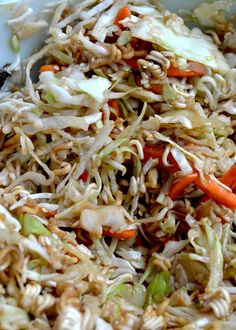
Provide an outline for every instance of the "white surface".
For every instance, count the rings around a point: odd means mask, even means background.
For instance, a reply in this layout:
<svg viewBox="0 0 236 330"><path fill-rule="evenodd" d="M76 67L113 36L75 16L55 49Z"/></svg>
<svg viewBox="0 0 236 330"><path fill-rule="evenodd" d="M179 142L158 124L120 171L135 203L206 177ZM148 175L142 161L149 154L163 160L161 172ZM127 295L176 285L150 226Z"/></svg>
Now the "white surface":
<svg viewBox="0 0 236 330"><path fill-rule="evenodd" d="M11 9L7 10L5 6L2 6L3 4L11 2L16 4L22 2L19 0L11 0L13 1L5 0L7 1L0 0L0 29L1 33L0 34L0 69L4 65L13 61L16 55L12 50L9 42L11 35L11 31L6 22L10 17L14 11L15 5L13 4ZM36 33L28 39L20 41L21 49L20 54L21 58L25 58L31 54L33 49L39 47L40 43L45 39L45 34L40 32ZM39 12L42 7L43 7L44 3L48 2L48 0L32 0L28 1L23 1L26 3L33 9L35 10L35 13Z"/></svg>
<svg viewBox="0 0 236 330"><path fill-rule="evenodd" d="M200 5L203 1L201 0L164 0L162 2L165 4L166 8L167 8L172 11L177 12L178 12L179 9L191 10L195 8Z"/></svg>
<svg viewBox="0 0 236 330"><path fill-rule="evenodd" d="M12 13L12 9L10 10L3 9L4 6L1 6L5 3L20 3L22 0L0 0L0 46L0 68L4 65L13 61L16 56L9 45L9 41L11 34L10 30L6 23ZM31 54L33 49L40 47L41 42L46 38L45 34L41 32L34 34L30 39L24 40L20 42L21 48L20 54L21 58L25 58ZM178 12L179 9L185 9L190 10L200 5L203 0L163 0L163 2L168 9ZM24 2L29 4L30 7L34 9L36 13L41 9L46 2L49 2L49 0L29 0Z"/></svg>

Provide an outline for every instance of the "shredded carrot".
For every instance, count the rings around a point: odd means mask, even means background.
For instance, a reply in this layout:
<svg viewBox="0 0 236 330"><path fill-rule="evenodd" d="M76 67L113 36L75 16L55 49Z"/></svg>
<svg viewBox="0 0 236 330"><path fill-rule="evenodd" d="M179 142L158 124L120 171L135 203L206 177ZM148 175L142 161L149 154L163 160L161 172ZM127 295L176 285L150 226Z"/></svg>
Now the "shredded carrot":
<svg viewBox="0 0 236 330"><path fill-rule="evenodd" d="M167 76L170 77L192 77L196 76L196 73L193 71L185 71L178 68L179 67L170 66L170 67L167 71ZM198 74L197 75L198 77Z"/></svg>
<svg viewBox="0 0 236 330"><path fill-rule="evenodd" d="M236 194L233 193L227 190L220 186L208 176L205 177L205 182L202 181L199 174L198 174L197 178L194 180L194 184L211 198L218 202L219 203L233 210L236 209Z"/></svg>
<svg viewBox="0 0 236 330"><path fill-rule="evenodd" d="M119 239L127 239L132 238L136 236L137 230L135 229L127 229L121 232L111 232L107 230L103 230L103 235L105 236L109 236Z"/></svg>
<svg viewBox="0 0 236 330"><path fill-rule="evenodd" d="M51 64L49 65L50 64L41 66L40 70L38 71L42 72L51 71L55 73L56 73L60 71L60 67L57 65L53 65Z"/></svg>
<svg viewBox="0 0 236 330"><path fill-rule="evenodd" d="M229 187L233 190L236 188L236 164L235 164L221 177L220 181L225 185ZM200 204L201 203L208 201L210 199L209 196L204 195L200 200Z"/></svg>
<svg viewBox="0 0 236 330"><path fill-rule="evenodd" d="M169 197L173 200L177 199L187 186L193 182L197 177L198 176L197 173L195 173L186 176L173 183L171 187L170 188Z"/></svg>
<svg viewBox="0 0 236 330"><path fill-rule="evenodd" d="M122 24L120 24L120 21L126 18L126 17L130 17L131 16L131 12L128 7L129 6L125 6L121 8L118 12L116 16L114 24L115 23L118 27L122 27Z"/></svg>
<svg viewBox="0 0 236 330"><path fill-rule="evenodd" d="M167 168L169 172L174 173L178 171L179 171L179 167L177 163L170 152L167 158L167 159L170 165L173 165L169 167L165 167L162 160L162 157L164 152L164 148L160 146L151 144L148 144L143 147L144 157L144 161L146 161L150 159L151 158L160 160L159 161L158 166Z"/></svg>
<svg viewBox="0 0 236 330"><path fill-rule="evenodd" d="M201 179L199 173L195 173L194 175L188 176L183 180L176 183L172 186L170 194L171 198L175 199L188 184L192 182L200 189L209 197L231 209L236 209L236 194L233 193L225 189L219 185L208 176L205 177L205 183ZM144 157L144 162L151 158L159 160L158 166L164 167L164 165L162 161L162 157L164 152L164 148L160 146L150 144L143 147ZM175 160L171 154L169 154L167 159L169 163L174 166L165 167L168 171L172 173L179 171L179 167Z"/></svg>
<svg viewBox="0 0 236 330"><path fill-rule="evenodd" d="M231 185L230 189L231 187L232 191L235 191L236 187L236 181L233 181L235 182Z"/></svg>
<svg viewBox="0 0 236 330"><path fill-rule="evenodd" d="M187 70L183 70L179 68L172 65L167 69L167 76L170 77L199 77L205 75L207 72L206 67L202 64L194 62L190 62L188 65L188 69Z"/></svg>
<svg viewBox="0 0 236 330"><path fill-rule="evenodd" d="M163 85L161 84L153 84L148 90L156 94L162 94L163 90Z"/></svg>
<svg viewBox="0 0 236 330"><path fill-rule="evenodd" d="M234 184L236 180L236 164L235 164L221 177L220 181L224 184L230 187L232 187Z"/></svg>
<svg viewBox="0 0 236 330"><path fill-rule="evenodd" d="M112 99L108 101L108 105L115 110L115 111L117 115L117 117L122 117L122 110L121 110L118 102L116 101L118 100L114 100ZM115 120L116 119L115 115L111 112L110 114L110 118L111 120Z"/></svg>
<svg viewBox="0 0 236 330"><path fill-rule="evenodd" d="M164 152L164 148L160 146L149 144L148 144L143 147L144 157L144 161L146 161L150 159L151 158L156 159L156 158L160 161L162 158Z"/></svg>

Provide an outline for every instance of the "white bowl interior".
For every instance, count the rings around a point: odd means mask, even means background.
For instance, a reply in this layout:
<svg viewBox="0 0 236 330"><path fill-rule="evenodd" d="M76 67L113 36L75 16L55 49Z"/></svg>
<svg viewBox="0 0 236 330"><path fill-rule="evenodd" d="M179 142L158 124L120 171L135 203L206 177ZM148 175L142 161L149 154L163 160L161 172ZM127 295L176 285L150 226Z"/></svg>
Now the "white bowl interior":
<svg viewBox="0 0 236 330"><path fill-rule="evenodd" d="M19 4L23 0L0 0L0 43L1 47L0 52L0 68L6 64L12 62L16 56L12 50L10 46L9 41L11 36L11 32L6 22L10 18L11 14L14 9L14 4ZM28 57L32 52L34 48L38 48L46 36L44 32L40 31L41 32L36 33L31 37L27 39L20 42L21 47L20 54L21 58ZM195 8L201 4L204 0L163 0L164 5L171 11L177 12L181 9L191 10ZM29 0L25 1L34 11L35 15L37 14L46 2L49 2L49 0ZM8 3L12 3L11 9L7 9L2 5Z"/></svg>

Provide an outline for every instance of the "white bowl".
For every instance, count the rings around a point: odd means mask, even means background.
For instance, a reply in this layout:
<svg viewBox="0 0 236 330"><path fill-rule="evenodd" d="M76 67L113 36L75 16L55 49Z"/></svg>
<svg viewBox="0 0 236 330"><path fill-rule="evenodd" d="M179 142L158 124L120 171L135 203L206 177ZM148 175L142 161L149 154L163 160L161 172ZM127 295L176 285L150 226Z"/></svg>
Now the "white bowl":
<svg viewBox="0 0 236 330"><path fill-rule="evenodd" d="M16 56L12 50L10 46L9 41L11 36L11 32L6 22L10 17L14 9L15 5L23 1L20 0L0 0L0 43L1 47L0 52L0 68L6 64L12 62ZM20 42L21 49L20 52L21 58L27 57L32 53L33 49L38 47L45 38L46 37L45 32L41 31L38 33L36 33L31 37L27 39ZM163 2L167 8L173 11L177 12L180 8L190 10L198 6L202 3L202 0L163 0ZM40 10L46 2L49 2L49 0L28 0L27 3L34 11L35 14L40 11ZM7 9L2 5L7 3L12 3L12 9Z"/></svg>
<svg viewBox="0 0 236 330"><path fill-rule="evenodd" d="M16 5L22 2L21 0L11 0L13 1L5 0L6 1L0 0L0 32L1 30L0 37L0 68L6 64L11 62L15 59L16 55L11 48L10 43L11 31L6 22L10 18L16 7ZM28 57L32 53L33 49L39 46L41 42L45 39L45 34L41 31L38 33L36 33L31 37L20 42L20 54L21 58ZM47 0L31 0L23 3L27 3L34 11L34 17L37 14L46 2L50 2ZM7 3L12 3L12 6L3 6Z"/></svg>

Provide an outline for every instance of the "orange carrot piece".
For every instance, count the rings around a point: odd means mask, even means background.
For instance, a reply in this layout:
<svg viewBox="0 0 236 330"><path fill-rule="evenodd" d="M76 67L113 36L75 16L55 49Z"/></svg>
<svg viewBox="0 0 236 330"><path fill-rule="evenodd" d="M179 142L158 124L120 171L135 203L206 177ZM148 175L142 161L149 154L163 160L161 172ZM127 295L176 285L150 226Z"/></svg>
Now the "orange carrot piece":
<svg viewBox="0 0 236 330"><path fill-rule="evenodd" d="M131 12L128 7L129 6L125 6L123 7L119 10L117 14L114 22L118 27L122 27L122 24L120 24L120 21L126 18L126 17L130 17L131 16Z"/></svg>
<svg viewBox="0 0 236 330"><path fill-rule="evenodd" d="M163 90L163 85L161 84L153 84L148 90L156 94L162 94Z"/></svg>
<svg viewBox="0 0 236 330"><path fill-rule="evenodd" d="M157 158L160 162L161 160L164 152L164 148L160 146L152 144L148 144L143 147L144 157L145 162L151 158L155 159Z"/></svg>
<svg viewBox="0 0 236 330"><path fill-rule="evenodd" d="M221 177L220 181L224 184L230 187L235 183L236 179L236 164L235 164Z"/></svg>
<svg viewBox="0 0 236 330"><path fill-rule="evenodd" d="M103 234L104 236L108 236L113 237L119 239L128 239L132 238L136 236L137 230L135 229L127 229L121 232L111 232L107 230L103 230Z"/></svg>
<svg viewBox="0 0 236 330"><path fill-rule="evenodd" d="M235 164L221 177L220 181L224 184L229 187L233 190L236 188L236 164ZM200 200L200 203L205 202L209 200L209 196L204 195Z"/></svg>
<svg viewBox="0 0 236 330"><path fill-rule="evenodd" d="M202 181L199 174L198 174L197 178L194 180L194 184L211 198L218 202L219 203L235 211L236 207L236 194L233 193L227 190L220 186L208 176L205 177L205 182Z"/></svg>
<svg viewBox="0 0 236 330"><path fill-rule="evenodd" d="M117 115L117 117L122 117L123 114L121 109L120 108L119 103L116 101L118 100L114 100L112 99L108 101L108 105L115 110L115 111ZM111 120L115 120L116 119L115 115L111 112L110 114L110 118Z"/></svg>
<svg viewBox="0 0 236 330"><path fill-rule="evenodd" d="M146 161L150 159L151 158L160 160L159 161L158 166L167 168L169 172L174 173L180 170L178 165L170 152L167 158L167 159L170 165L173 165L169 167L165 167L163 163L162 161L162 157L164 152L164 148L160 146L152 144L148 144L143 147L144 157L144 161Z"/></svg>
<svg viewBox="0 0 236 330"><path fill-rule="evenodd" d="M50 64L41 66L40 70L38 71L43 72L51 71L55 73L56 73L60 71L60 67L57 65L53 65L51 64L49 65Z"/></svg>
<svg viewBox="0 0 236 330"><path fill-rule="evenodd" d="M193 182L197 177L198 176L197 173L195 173L186 176L173 183L171 187L170 188L169 197L173 200L177 199L187 186Z"/></svg>
<svg viewBox="0 0 236 330"><path fill-rule="evenodd" d="M167 76L172 77L200 77L206 74L207 72L207 70L204 64L194 62L190 62L188 65L188 69L187 70L183 70L179 68L172 65L167 69Z"/></svg>
<svg viewBox="0 0 236 330"><path fill-rule="evenodd" d="M234 183L230 186L232 187L230 187L232 191L235 191L236 187L236 181L234 181Z"/></svg>

